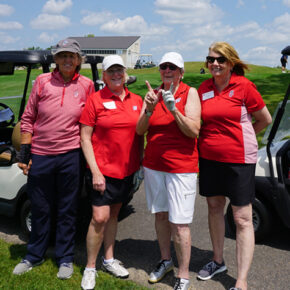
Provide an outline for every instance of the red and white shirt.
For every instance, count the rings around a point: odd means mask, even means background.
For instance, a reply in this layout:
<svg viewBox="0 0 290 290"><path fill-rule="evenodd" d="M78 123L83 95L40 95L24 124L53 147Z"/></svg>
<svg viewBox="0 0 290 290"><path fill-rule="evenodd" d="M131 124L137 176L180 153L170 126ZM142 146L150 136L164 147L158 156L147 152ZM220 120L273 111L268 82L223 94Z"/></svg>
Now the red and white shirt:
<svg viewBox="0 0 290 290"><path fill-rule="evenodd" d="M141 137L136 134L136 126L142 107L142 98L126 89L126 95L123 101L118 97L114 95L107 87L97 92L89 97L80 119L80 123L94 128L92 136L92 143L96 161L100 170L103 175L115 178L121 179L132 174L140 168L140 159Z"/></svg>
<svg viewBox="0 0 290 290"><path fill-rule="evenodd" d="M199 153L202 158L216 161L230 163L245 163L254 164L257 160L257 151L258 149L256 137L252 124L252 120L251 113L261 110L265 105L264 101L253 83L243 76L232 74L229 84L220 94L217 90L212 78L207 80L202 83L198 91L200 97L202 110L201 114L202 120L202 125L199 137Z"/></svg>
<svg viewBox="0 0 290 290"><path fill-rule="evenodd" d="M144 166L154 170L172 173L189 173L198 172L198 162L197 139L188 137L181 132L172 114L166 107L161 96L161 98L155 107L153 115L149 118L149 127L147 137L147 145L145 151L145 156L143 162ZM185 116L185 112L184 112L188 94L190 87L182 82L181 81L178 89L174 96L175 100L175 104L179 111Z"/></svg>
<svg viewBox="0 0 290 290"><path fill-rule="evenodd" d="M32 133L32 143L31 152L40 155L55 155L62 154L80 147L80 128L79 119L87 98L91 94L95 91L93 82L88 78L77 73L70 82L65 83L59 71L56 69L52 72L39 75L36 79L33 87L26 107L21 119L21 133Z"/></svg>

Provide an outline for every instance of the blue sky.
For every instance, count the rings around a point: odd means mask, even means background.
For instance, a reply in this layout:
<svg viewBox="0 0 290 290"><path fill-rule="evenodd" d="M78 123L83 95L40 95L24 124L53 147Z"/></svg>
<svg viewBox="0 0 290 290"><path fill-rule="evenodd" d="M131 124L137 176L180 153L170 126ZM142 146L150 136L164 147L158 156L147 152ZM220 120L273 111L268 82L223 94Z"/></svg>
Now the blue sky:
<svg viewBox="0 0 290 290"><path fill-rule="evenodd" d="M97 36L115 36L134 35L141 36L141 53L152 53L154 61L158 62L164 53L170 51L176 51L181 53L186 61L203 61L207 54L209 45L215 41L226 41L232 44L237 50L241 58L248 63L265 65L274 67L280 65L281 49L290 44L290 0L145 0L141 1L119 0L89 0L0 0L0 50L16 50L34 46L45 48L55 44L61 39L70 36L84 36L91 33Z"/></svg>

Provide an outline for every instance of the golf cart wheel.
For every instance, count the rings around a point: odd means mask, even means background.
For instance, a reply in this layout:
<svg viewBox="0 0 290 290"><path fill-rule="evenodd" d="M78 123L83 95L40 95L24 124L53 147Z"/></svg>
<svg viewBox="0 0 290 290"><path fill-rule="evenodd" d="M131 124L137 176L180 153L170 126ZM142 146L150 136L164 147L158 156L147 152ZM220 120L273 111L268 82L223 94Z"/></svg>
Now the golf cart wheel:
<svg viewBox="0 0 290 290"><path fill-rule="evenodd" d="M31 231L31 205L29 200L26 200L23 204L21 208L20 217L22 231L23 231L25 235L29 236Z"/></svg>
<svg viewBox="0 0 290 290"><path fill-rule="evenodd" d="M255 237L255 241L258 242L262 241L267 235L269 232L271 228L271 217L268 208L258 199L256 197L252 205L253 210L252 219L253 217L253 222ZM227 208L227 212L226 216L229 227L231 231L231 232L235 233L236 232L236 228L233 216L231 204L229 204Z"/></svg>

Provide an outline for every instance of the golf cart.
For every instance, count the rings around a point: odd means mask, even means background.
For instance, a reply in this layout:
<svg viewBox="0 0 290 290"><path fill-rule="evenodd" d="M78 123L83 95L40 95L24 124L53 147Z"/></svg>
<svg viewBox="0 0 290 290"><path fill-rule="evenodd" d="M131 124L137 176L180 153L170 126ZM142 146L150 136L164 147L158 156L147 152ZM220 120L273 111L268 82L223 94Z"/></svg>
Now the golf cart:
<svg viewBox="0 0 290 290"><path fill-rule="evenodd" d="M155 67L157 65L153 62L152 58L152 54L141 54L135 64L134 69L138 69L147 68Z"/></svg>
<svg viewBox="0 0 290 290"><path fill-rule="evenodd" d="M290 92L290 84L283 101L279 103L273 116L273 122L267 129L263 138L262 143L267 145L258 151L258 158L255 175L255 185L256 197L253 203L253 222L256 242L262 241L269 233L275 217L279 219L285 227L290 228L290 102L289 98ZM229 203L226 216L231 231L235 233L235 224L233 218L231 205Z"/></svg>
<svg viewBox="0 0 290 290"><path fill-rule="evenodd" d="M3 92L0 91L0 215L12 216L19 215L22 229L27 235L31 230L30 202L28 198L26 188L27 178L17 166L18 156L20 148L20 121L26 105L28 88L31 88L31 83L32 68L36 66L43 70L38 72L50 72L50 66L54 61L50 50L44 50L40 51L0 51L0 79L2 91L5 86L5 80L9 77L16 79L20 78L18 73L14 70L22 69L26 69L26 77L24 86L22 96L3 96ZM97 64L102 62L103 56L87 56L85 62L90 65L92 76L96 91L104 87L104 83L99 78ZM136 81L136 77L130 76L127 85L132 82ZM134 192L131 192L126 205L132 199ZM86 197L85 185L82 193L82 197ZM10 91L16 91L21 88L11 88ZM22 84L20 80L18 83Z"/></svg>

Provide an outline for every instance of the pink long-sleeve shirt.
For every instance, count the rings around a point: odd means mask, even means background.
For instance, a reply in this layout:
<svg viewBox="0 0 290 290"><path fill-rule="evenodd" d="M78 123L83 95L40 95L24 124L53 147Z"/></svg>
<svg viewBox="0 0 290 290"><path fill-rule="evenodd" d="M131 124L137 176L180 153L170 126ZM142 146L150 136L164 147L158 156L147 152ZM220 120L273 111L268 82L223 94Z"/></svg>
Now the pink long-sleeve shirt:
<svg viewBox="0 0 290 290"><path fill-rule="evenodd" d="M80 128L79 119L87 98L90 94L94 92L94 84L90 79L79 74L75 74L71 82L65 83L57 69L50 73L45 73L40 75L36 79L25 110L21 119L21 133L32 133L32 141L31 152L40 155L55 155L65 153L74 149L80 148Z"/></svg>

